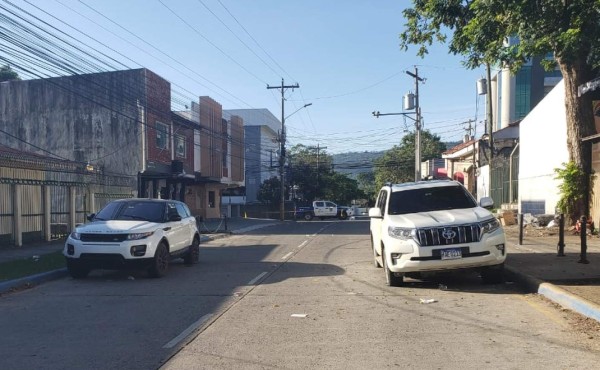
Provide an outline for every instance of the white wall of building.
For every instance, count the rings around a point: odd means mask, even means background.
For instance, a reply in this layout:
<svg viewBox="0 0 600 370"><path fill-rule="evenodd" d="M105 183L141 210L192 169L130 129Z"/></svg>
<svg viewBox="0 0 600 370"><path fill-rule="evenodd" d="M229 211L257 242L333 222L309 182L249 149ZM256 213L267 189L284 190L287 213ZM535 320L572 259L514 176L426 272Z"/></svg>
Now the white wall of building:
<svg viewBox="0 0 600 370"><path fill-rule="evenodd" d="M534 203L540 205L543 210L539 213L554 214L559 195L558 190L559 181L554 179L556 175L554 169L562 166L562 164L568 161L565 103L565 95L564 84L562 81L520 122L519 190L519 212L527 212L529 207Z"/></svg>

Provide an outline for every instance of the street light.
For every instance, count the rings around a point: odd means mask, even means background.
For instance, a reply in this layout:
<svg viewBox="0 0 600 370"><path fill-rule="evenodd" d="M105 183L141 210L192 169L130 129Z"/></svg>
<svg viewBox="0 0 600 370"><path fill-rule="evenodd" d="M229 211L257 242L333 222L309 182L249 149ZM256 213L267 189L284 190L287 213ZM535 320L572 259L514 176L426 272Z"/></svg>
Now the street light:
<svg viewBox="0 0 600 370"><path fill-rule="evenodd" d="M293 115L302 109L312 105L312 103L307 103L289 115L285 117L282 116L281 128L280 147L279 167L281 187L280 202L280 217L281 221L285 221L285 181L284 177L285 151L285 120ZM282 108L283 106L283 99L282 101ZM282 112L283 114L283 107Z"/></svg>

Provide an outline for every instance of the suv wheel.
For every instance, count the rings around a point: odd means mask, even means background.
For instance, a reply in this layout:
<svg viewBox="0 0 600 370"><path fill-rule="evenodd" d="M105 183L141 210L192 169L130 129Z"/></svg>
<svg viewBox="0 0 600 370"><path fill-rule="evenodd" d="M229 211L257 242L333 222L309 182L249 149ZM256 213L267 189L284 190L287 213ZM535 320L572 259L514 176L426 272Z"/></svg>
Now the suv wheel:
<svg viewBox="0 0 600 370"><path fill-rule="evenodd" d="M341 220L346 220L348 217L348 215L346 211L344 210L343 209L340 213L339 218Z"/></svg>
<svg viewBox="0 0 600 370"><path fill-rule="evenodd" d="M165 276L168 270L169 263L170 257L167 247L163 241L158 246L155 253L154 257L152 261L152 264L149 270L149 273L151 277L157 278Z"/></svg>
<svg viewBox="0 0 600 370"><path fill-rule="evenodd" d="M382 247L382 255L381 253L383 264L383 268L386 278L386 285L394 287L398 287L403 285L403 274L399 273L395 273L389 270L388 265L387 267L387 262L384 249Z"/></svg>
<svg viewBox="0 0 600 370"><path fill-rule="evenodd" d="M303 216L304 220L309 221L311 221L313 218L313 216L311 212L305 212Z"/></svg>
<svg viewBox="0 0 600 370"><path fill-rule="evenodd" d="M67 258L67 263L66 263L69 274L75 279L81 279L87 277L91 269L87 267L80 262L72 259L71 258Z"/></svg>
<svg viewBox="0 0 600 370"><path fill-rule="evenodd" d="M482 279L485 284L498 284L504 282L504 263L496 266L486 267L481 271L481 275Z"/></svg>
<svg viewBox="0 0 600 370"><path fill-rule="evenodd" d="M192 265L198 263L199 261L199 245L200 243L198 237L194 237L194 238L193 242L191 246L189 246L188 251L184 258L184 263L188 265Z"/></svg>

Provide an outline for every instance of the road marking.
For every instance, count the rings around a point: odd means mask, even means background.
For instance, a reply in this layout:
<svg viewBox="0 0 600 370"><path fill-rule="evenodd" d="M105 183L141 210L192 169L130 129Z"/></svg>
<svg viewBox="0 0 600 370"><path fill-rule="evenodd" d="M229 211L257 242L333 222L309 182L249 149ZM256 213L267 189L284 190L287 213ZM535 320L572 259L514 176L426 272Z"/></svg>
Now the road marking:
<svg viewBox="0 0 600 370"><path fill-rule="evenodd" d="M297 248L301 248L305 246L308 242L308 240L306 240L299 245L298 246Z"/></svg>
<svg viewBox="0 0 600 370"><path fill-rule="evenodd" d="M176 337L163 346L164 349L168 349L172 348L194 331L207 321L214 315L210 314L207 314L192 324L186 329Z"/></svg>
<svg viewBox="0 0 600 370"><path fill-rule="evenodd" d="M287 259L292 255L293 255L294 252L290 252L288 253L282 257L282 260L286 260Z"/></svg>
<svg viewBox="0 0 600 370"><path fill-rule="evenodd" d="M254 284L267 274L269 272L263 272L257 276L253 279L246 284L248 285L252 285Z"/></svg>

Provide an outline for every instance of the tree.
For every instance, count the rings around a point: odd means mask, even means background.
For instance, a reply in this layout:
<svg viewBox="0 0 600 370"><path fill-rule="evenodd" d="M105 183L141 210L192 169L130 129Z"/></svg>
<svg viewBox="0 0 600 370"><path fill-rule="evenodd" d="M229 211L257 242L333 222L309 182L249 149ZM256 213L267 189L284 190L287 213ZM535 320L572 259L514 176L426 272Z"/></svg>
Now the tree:
<svg viewBox="0 0 600 370"><path fill-rule="evenodd" d="M358 184L356 180L350 179L347 175L335 172L333 169L333 159L331 155L327 154L325 150L298 144L291 148L288 155L289 161L291 168L290 184L298 188L298 193L304 201L308 202L318 199L326 199L334 202L338 204L348 204L353 200L364 196L364 193L358 188Z"/></svg>
<svg viewBox="0 0 600 370"><path fill-rule="evenodd" d="M257 199L261 202L267 204L279 205L281 196L280 189L280 179L274 176L266 180L260 185L259 190L257 195Z"/></svg>
<svg viewBox="0 0 600 370"><path fill-rule="evenodd" d="M447 42L446 32L452 33L449 43L450 52L464 56L467 68L475 68L482 65L500 63L515 72L530 58L553 53L555 62L546 62L544 66L549 69L553 63L558 64L564 79L567 129L567 145L570 159L586 176L581 180L583 188L589 193L589 177L591 165L590 148L579 139L596 133L593 118L591 96L587 93L578 98L578 87L598 75L600 64L600 0L539 1L521 0L445 0L413 0L413 7L405 10L406 28L400 36L402 49L407 50L409 45L419 45L418 55L424 57L427 53L427 48L435 42ZM589 200L580 200L575 207L577 214L582 214L587 211ZM504 41L509 37L518 37L519 43L510 47L505 47Z"/></svg>
<svg viewBox="0 0 600 370"><path fill-rule="evenodd" d="M20 80L18 73L13 70L12 69L9 65L5 65L1 67L0 68L0 82L14 80Z"/></svg>
<svg viewBox="0 0 600 370"><path fill-rule="evenodd" d="M397 183L410 182L415 181L415 133L403 137L400 145L384 152L383 156L376 160L374 169L375 179L375 187L378 189L387 182ZM421 157L423 161L435 158L439 158L446 147L444 143L440 141L440 137L431 133L427 130L421 131Z"/></svg>
<svg viewBox="0 0 600 370"><path fill-rule="evenodd" d="M365 197L369 205L374 205L379 190L376 186L375 179L375 175L373 171L365 172L357 174L358 187L365 195Z"/></svg>

